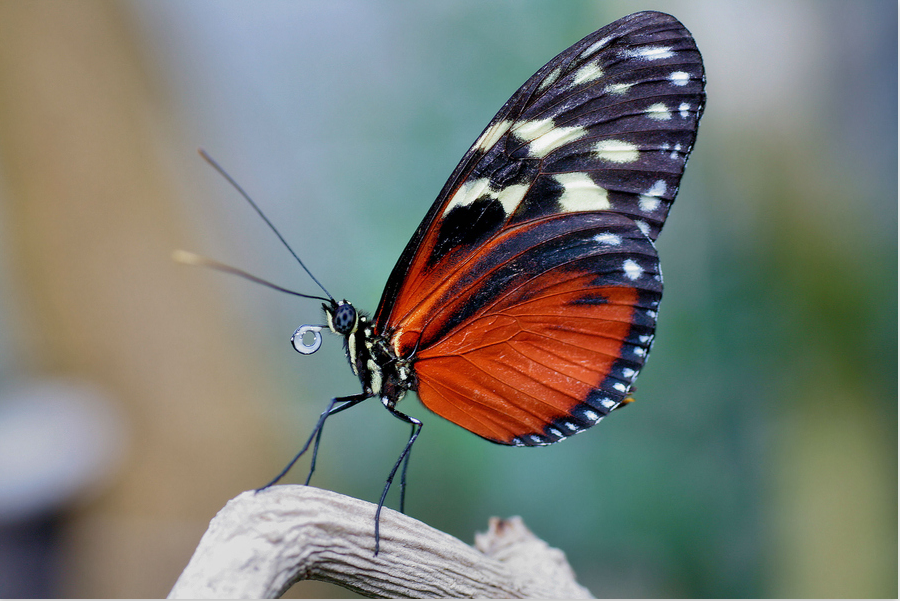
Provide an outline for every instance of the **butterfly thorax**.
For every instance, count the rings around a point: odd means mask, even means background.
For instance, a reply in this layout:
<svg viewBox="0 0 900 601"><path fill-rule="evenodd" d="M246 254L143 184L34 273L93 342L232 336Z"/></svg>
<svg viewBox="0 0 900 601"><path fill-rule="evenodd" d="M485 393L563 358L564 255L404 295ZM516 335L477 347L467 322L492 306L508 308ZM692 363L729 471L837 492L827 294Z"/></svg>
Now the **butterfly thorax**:
<svg viewBox="0 0 900 601"><path fill-rule="evenodd" d="M411 360L397 357L386 336L377 334L367 315L359 312L345 300L323 305L329 329L334 333L344 337L345 349L352 370L359 379L364 392L367 396L379 397L385 406L392 408L402 399L407 390L415 389L415 379L413 375Z"/></svg>

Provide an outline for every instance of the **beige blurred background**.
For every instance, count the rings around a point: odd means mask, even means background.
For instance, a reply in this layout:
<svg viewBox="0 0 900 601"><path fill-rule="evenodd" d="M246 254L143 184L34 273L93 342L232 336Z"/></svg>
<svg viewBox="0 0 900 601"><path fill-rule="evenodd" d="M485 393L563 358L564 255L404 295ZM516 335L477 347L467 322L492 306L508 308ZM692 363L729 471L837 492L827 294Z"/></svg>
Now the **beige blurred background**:
<svg viewBox="0 0 900 601"><path fill-rule="evenodd" d="M234 342L240 327L224 332L221 323L229 321L219 301L196 275L167 260L173 248L197 246L185 223L183 201L193 193L167 150L179 132L166 107L167 100L138 46L125 7L115 2L5 2L0 5L0 156L2 160L4 250L15 323L9 325L21 354L14 357L16 379L74 377L100 387L122 413L128 437L120 449L114 483L93 499L79 499L65 513L60 590L66 596L121 597L164 596L217 507L238 491L234 482L257 482L278 463L255 403L266 403L272 390L254 369L254 356Z"/></svg>

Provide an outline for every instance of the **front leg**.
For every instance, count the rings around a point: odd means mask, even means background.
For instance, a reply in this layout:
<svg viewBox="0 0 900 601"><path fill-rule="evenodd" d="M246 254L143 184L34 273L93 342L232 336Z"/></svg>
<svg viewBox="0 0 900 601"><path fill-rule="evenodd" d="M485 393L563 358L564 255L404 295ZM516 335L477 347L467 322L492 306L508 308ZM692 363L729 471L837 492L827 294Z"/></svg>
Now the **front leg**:
<svg viewBox="0 0 900 601"><path fill-rule="evenodd" d="M404 465L401 477L401 499L400 504L402 513L404 505L406 482L406 473L408 465L408 460L412 447L420 432L423 425L421 421L398 411L385 403L385 406L392 415L404 422L410 423L412 427L410 436L402 452L390 472L376 510L375 519L375 555L378 554L380 546L380 535L379 522L380 514L393 479L402 462Z"/></svg>
<svg viewBox="0 0 900 601"><path fill-rule="evenodd" d="M325 421L329 417L353 406L371 397L371 396L365 393L361 393L355 395L333 398L328 407L320 416L315 427L303 447L282 471L271 482L256 490L258 492L272 486L288 473L293 466L308 449L313 440L315 439L310 469L305 482L308 485L315 468L315 464L322 431Z"/></svg>

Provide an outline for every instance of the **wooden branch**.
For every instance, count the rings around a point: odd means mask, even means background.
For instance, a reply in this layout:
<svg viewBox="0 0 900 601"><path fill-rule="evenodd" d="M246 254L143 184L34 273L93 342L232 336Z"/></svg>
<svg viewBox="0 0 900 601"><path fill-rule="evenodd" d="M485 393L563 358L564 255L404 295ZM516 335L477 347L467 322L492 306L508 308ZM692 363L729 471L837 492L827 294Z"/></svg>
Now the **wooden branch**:
<svg viewBox="0 0 900 601"><path fill-rule="evenodd" d="M190 561L169 594L169 598L274 598L282 594L296 581L310 579L331 582L370 597L445 598L591 598L590 592L578 585L563 553L535 537L517 517L506 520L491 518L488 533L477 534L474 548L451 536L386 507L381 513L381 550L374 556L374 504L312 487L296 485L274 486L259 493L247 491L228 502L212 521Z"/></svg>

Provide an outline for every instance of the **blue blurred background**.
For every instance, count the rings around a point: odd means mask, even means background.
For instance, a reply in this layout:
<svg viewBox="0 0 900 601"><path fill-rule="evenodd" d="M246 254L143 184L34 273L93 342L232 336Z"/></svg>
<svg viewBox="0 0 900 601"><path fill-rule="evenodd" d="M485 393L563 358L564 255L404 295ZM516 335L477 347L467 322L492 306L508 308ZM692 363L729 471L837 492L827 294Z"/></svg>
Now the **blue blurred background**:
<svg viewBox="0 0 900 601"><path fill-rule="evenodd" d="M638 385L637 402L581 436L547 448L511 449L493 445L429 413L412 397L400 407L426 422L410 466L407 513L470 543L491 516L520 515L537 535L566 553L581 583L599 597L897 597L897 3L888 1L647 1L257 2L83 1L0 3L0 596L165 597L211 518L229 498L269 480L294 453L330 397L359 390L335 337L309 358L291 351L288 340L297 325L320 322L319 307L230 277L172 264L170 250L186 247L302 291L317 291L261 221L195 153L203 145L252 194L331 293L374 311L393 263L459 159L503 102L540 66L581 37L628 13L651 8L672 13L692 31L706 62L709 102L677 202L658 244L667 284L655 347ZM375 502L408 429L372 401L329 421L313 484ZM289 596L348 595L330 584L299 583Z"/></svg>

